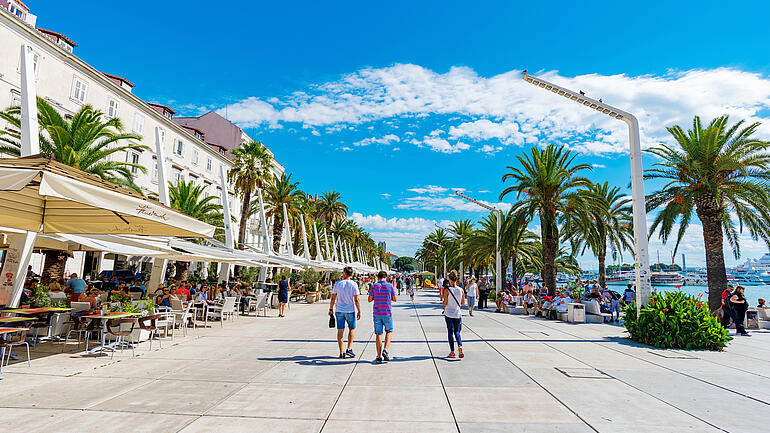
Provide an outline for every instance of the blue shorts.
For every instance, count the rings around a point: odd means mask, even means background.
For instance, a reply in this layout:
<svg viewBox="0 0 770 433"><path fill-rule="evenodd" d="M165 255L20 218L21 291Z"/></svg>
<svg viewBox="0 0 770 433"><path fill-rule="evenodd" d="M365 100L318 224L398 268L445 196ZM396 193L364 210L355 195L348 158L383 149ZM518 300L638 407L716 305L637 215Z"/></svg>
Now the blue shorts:
<svg viewBox="0 0 770 433"><path fill-rule="evenodd" d="M393 331L393 327L392 316L381 316L373 315L374 325L374 330L375 334L380 335L383 333L383 329L388 333Z"/></svg>
<svg viewBox="0 0 770 433"><path fill-rule="evenodd" d="M355 313L349 313L335 312L336 326L338 330L345 330L345 326L346 322L349 329L356 329L356 317Z"/></svg>

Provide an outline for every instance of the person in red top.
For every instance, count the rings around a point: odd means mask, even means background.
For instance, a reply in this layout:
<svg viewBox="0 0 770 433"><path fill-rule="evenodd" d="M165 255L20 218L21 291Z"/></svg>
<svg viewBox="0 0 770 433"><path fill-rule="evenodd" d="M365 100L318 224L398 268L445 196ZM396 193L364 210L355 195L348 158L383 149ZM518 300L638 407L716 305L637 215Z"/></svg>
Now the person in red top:
<svg viewBox="0 0 770 433"><path fill-rule="evenodd" d="M191 298L191 293L185 284L181 284L177 290L173 293L176 295L181 299L189 301Z"/></svg>

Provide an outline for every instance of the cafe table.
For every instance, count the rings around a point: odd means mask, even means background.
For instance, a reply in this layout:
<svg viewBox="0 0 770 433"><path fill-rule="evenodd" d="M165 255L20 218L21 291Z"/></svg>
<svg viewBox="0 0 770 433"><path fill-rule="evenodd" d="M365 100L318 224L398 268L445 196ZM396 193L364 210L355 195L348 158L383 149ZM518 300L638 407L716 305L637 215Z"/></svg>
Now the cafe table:
<svg viewBox="0 0 770 433"><path fill-rule="evenodd" d="M15 332L19 332L28 330L28 328L6 328L0 327L0 336L1 336ZM2 372L2 359L4 358L5 352L5 347L1 347L3 348L0 348L0 379L3 379Z"/></svg>
<svg viewBox="0 0 770 433"><path fill-rule="evenodd" d="M7 309L2 311L2 314L11 313L28 316L47 316L49 326L45 337L33 340L33 344L44 339L50 339L53 326L53 317L54 313L59 313L71 311L71 308L63 307L37 307L35 308L25 308Z"/></svg>
<svg viewBox="0 0 770 433"><path fill-rule="evenodd" d="M139 313L119 312L111 312L109 313L99 313L81 316L81 318L85 318L95 320L100 320L102 324L101 345L91 349L88 352L92 354L98 352L102 353L106 350L115 351L116 349L115 344L106 344L107 325L107 321L111 319L117 319L131 317L136 315Z"/></svg>

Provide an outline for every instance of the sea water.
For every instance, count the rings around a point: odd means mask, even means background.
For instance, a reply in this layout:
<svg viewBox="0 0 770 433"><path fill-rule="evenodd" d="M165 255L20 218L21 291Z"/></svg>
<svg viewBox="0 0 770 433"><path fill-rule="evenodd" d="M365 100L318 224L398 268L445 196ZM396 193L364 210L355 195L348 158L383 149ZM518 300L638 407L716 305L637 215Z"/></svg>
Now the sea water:
<svg viewBox="0 0 770 433"><path fill-rule="evenodd" d="M753 307L757 306L759 298L763 298L770 303L770 285L760 285L758 286L745 286L745 296L749 302L749 306ZM689 285L680 287L672 286L654 286L653 288L660 292L682 292L691 295L696 296L701 293L707 292L708 288L705 286L695 286ZM627 284L620 284L606 283L609 287L622 294ZM705 302L707 299L708 295L704 294L702 298Z"/></svg>

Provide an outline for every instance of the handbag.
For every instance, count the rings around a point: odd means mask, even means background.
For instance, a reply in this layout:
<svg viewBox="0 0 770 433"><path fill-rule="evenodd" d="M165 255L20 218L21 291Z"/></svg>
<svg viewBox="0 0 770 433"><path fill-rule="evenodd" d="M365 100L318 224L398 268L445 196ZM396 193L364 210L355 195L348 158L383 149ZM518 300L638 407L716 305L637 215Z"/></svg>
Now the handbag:
<svg viewBox="0 0 770 433"><path fill-rule="evenodd" d="M334 314L329 314L329 328L335 328L336 326L336 322Z"/></svg>

